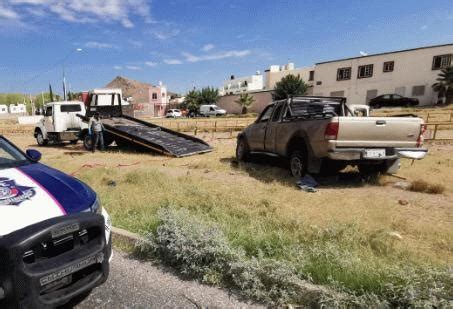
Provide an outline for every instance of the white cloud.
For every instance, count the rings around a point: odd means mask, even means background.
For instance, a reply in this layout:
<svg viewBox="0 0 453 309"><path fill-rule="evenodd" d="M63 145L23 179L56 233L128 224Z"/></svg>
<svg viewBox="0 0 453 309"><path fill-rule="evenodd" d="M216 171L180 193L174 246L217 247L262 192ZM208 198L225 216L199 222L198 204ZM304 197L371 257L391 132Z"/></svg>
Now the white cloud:
<svg viewBox="0 0 453 309"><path fill-rule="evenodd" d="M29 15L34 15L29 13L31 9L41 10L41 12L47 12L46 17L56 16L62 20L69 22L80 23L88 23L117 22L127 28L135 27L132 20L137 20L137 17L141 17L144 22L148 23L152 22L150 11L149 1L145 0L51 0L3 0L4 4L0 4L0 17L15 17L25 21ZM40 17L35 14L34 17ZM18 12L22 12L21 16ZM24 13L28 11L28 15Z"/></svg>
<svg viewBox="0 0 453 309"><path fill-rule="evenodd" d="M180 33L180 30L178 29L170 29L172 30L164 31L155 31L151 33L158 39L161 40L166 40L172 38L176 36Z"/></svg>
<svg viewBox="0 0 453 309"><path fill-rule="evenodd" d="M121 70L124 68L122 66L116 65L113 67L115 70Z"/></svg>
<svg viewBox="0 0 453 309"><path fill-rule="evenodd" d="M213 44L208 44L204 45L201 49L202 51L207 52L211 50L215 47Z"/></svg>
<svg viewBox="0 0 453 309"><path fill-rule="evenodd" d="M112 45L113 44L99 42L93 41L89 41L91 42L87 42L85 45L86 48L101 49L111 49L116 47Z"/></svg>
<svg viewBox="0 0 453 309"><path fill-rule="evenodd" d="M232 50L230 51L226 51L210 54L206 54L198 56L188 53L185 52L181 54L185 57L186 61L194 63L194 62L207 61L219 60L227 58L239 58L247 56L251 54L251 50Z"/></svg>
<svg viewBox="0 0 453 309"><path fill-rule="evenodd" d="M146 61L145 64L146 65L150 67L153 67L157 65L157 63L152 61Z"/></svg>
<svg viewBox="0 0 453 309"><path fill-rule="evenodd" d="M420 27L421 30L425 30L429 27L426 25L424 25Z"/></svg>
<svg viewBox="0 0 453 309"><path fill-rule="evenodd" d="M182 61L177 59L166 59L165 58L164 63L171 65L177 65L182 64Z"/></svg>
<svg viewBox="0 0 453 309"><path fill-rule="evenodd" d="M126 68L130 70L141 70L142 68L138 66L131 65L127 65Z"/></svg>

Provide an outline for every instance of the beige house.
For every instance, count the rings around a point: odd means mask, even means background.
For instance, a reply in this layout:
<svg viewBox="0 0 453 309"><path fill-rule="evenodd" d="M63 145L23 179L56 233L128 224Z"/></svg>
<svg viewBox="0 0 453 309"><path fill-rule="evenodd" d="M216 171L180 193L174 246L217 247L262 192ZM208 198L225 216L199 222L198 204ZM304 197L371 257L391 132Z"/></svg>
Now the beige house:
<svg viewBox="0 0 453 309"><path fill-rule="evenodd" d="M308 94L311 94L311 88L313 85L315 73L315 66L311 67L295 68L294 63L289 63L283 66L275 65L271 65L269 69L265 70L265 86L264 84L266 90L274 90L276 83L280 81L284 77L290 74L297 76L298 74L309 86Z"/></svg>
<svg viewBox="0 0 453 309"><path fill-rule="evenodd" d="M345 96L349 104L365 104L378 95L395 93L404 96L418 98L421 105L436 104L438 95L433 91L431 86L435 82L441 69L452 65L453 51L453 44L446 44L384 53L318 63L315 67L315 82L312 94L322 96Z"/></svg>

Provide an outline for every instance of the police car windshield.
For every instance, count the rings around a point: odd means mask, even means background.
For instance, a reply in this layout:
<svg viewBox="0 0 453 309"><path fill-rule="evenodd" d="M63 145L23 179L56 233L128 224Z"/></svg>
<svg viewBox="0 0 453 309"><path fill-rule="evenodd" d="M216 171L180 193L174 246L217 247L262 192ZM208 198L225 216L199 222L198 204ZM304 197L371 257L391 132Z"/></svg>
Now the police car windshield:
<svg viewBox="0 0 453 309"><path fill-rule="evenodd" d="M30 162L23 154L7 141L3 138L0 138L0 169L2 169L29 164Z"/></svg>

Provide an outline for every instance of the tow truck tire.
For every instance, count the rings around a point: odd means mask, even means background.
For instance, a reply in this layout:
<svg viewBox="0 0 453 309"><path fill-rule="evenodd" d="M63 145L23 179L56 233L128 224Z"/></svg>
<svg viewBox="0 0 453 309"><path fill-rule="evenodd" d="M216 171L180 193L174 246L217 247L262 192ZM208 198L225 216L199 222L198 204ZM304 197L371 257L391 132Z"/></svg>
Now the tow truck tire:
<svg viewBox="0 0 453 309"><path fill-rule="evenodd" d="M247 162L250 158L249 147L244 137L240 137L237 142L236 153L236 158L238 161Z"/></svg>
<svg viewBox="0 0 453 309"><path fill-rule="evenodd" d="M45 139L42 132L40 131L42 130L39 130L36 135L36 139L39 146L46 146L48 143L48 139Z"/></svg>
<svg viewBox="0 0 453 309"><path fill-rule="evenodd" d="M83 140L83 144L85 149L91 151L92 149L92 140L90 135L88 134L86 134Z"/></svg>
<svg viewBox="0 0 453 309"><path fill-rule="evenodd" d="M307 158L306 153L304 150L298 149L293 151L292 151L290 155L289 162L290 169L292 176L298 179L302 177L306 174L307 168Z"/></svg>

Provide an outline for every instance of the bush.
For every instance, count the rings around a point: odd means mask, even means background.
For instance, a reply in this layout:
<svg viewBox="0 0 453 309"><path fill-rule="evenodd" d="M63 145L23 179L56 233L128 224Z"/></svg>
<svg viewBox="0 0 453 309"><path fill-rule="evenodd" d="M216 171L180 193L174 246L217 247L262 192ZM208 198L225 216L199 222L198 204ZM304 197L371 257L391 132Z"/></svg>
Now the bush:
<svg viewBox="0 0 453 309"><path fill-rule="evenodd" d="M441 194L445 191L445 187L443 185L439 184L431 184L423 180L416 180L412 182L410 187L409 190L415 192L419 192L433 194Z"/></svg>

